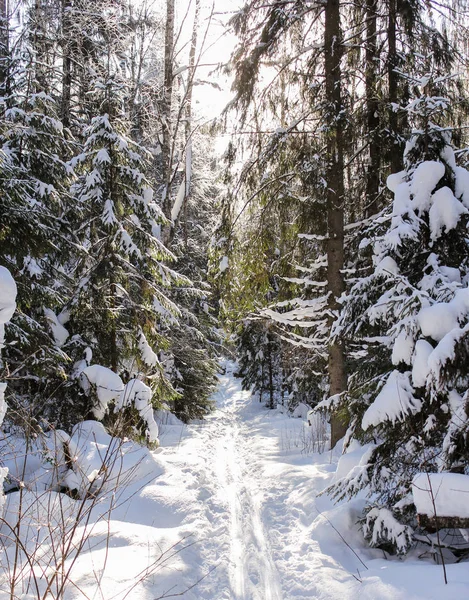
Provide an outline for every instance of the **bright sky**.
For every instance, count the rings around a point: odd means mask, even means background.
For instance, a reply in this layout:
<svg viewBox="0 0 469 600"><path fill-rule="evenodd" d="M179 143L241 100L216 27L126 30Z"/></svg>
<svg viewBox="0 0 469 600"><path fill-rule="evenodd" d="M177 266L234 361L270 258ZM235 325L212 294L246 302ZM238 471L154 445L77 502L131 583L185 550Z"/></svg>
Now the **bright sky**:
<svg viewBox="0 0 469 600"><path fill-rule="evenodd" d="M218 66L228 62L236 43L236 38L227 28L227 24L230 18L243 4L243 0L202 0L202 11L199 30L197 55L200 59L200 65L205 65L199 68L194 89L195 110L204 118L209 119L218 116L231 98L230 89L231 82ZM177 18L180 22L184 19L184 24L180 40L190 40L194 18L195 0L189 0L189 6L186 0L177 0Z"/></svg>

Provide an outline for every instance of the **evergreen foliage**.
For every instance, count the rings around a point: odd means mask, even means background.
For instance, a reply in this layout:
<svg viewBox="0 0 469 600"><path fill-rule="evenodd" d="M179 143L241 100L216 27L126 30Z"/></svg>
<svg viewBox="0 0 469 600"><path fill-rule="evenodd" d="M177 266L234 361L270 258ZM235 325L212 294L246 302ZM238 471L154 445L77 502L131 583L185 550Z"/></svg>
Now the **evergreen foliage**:
<svg viewBox="0 0 469 600"><path fill-rule="evenodd" d="M467 240L468 212L467 193L468 171L457 166L447 130L436 123L444 118L447 99L424 94L432 87L431 78L422 78L423 93L409 105L409 118L414 122L414 131L406 147L404 171L388 177L388 186L394 195L393 204L382 213L361 244L364 250L372 249L373 268L369 275L358 279L342 301L342 311L335 332L341 331L350 341L353 366L347 393L341 400L341 406L351 417L346 443L354 439L368 445L368 452L360 467L334 485L331 491L337 497L354 494L365 488L369 499L365 512L364 531L374 545L400 552L406 551L412 542L412 528L416 526L411 490L412 480L418 472L465 470L468 460L466 439L468 424L467 405L468 375L466 367L469 306L466 300L469 269Z"/></svg>
<svg viewBox="0 0 469 600"><path fill-rule="evenodd" d="M28 9L17 32L10 30L10 16L6 17L6 31L11 37L2 45L1 99L0 262L10 269L18 284L18 309L7 329L4 363L13 375L10 405L68 429L81 419L101 414L98 390L85 392L80 375L88 366L109 368L126 382L136 376L150 385L155 406L166 404L186 419L203 416L210 408L209 398L217 369L215 348L219 341L210 312L210 294L206 271L206 249L210 235L215 185L197 185L205 176L194 171L192 199L188 198L179 223L171 223L175 236L170 250L161 240L170 223L162 211L160 193L165 184L157 160L162 123L159 102L164 76L160 69L164 50L156 34L162 30L161 19L147 4L128 8L125 3L102 0L90 7L87 3L49 0ZM178 119L177 125L166 129L176 137L170 141L176 149L181 141L181 130L191 137L195 128L188 118L185 128L180 128L188 99L179 97L175 87L172 118ZM133 408L126 405L132 423L144 431L144 425ZM106 419L113 421L113 406L109 404ZM175 163L174 181L179 183L179 170ZM189 77L195 78L196 64ZM194 163L198 150L194 145Z"/></svg>

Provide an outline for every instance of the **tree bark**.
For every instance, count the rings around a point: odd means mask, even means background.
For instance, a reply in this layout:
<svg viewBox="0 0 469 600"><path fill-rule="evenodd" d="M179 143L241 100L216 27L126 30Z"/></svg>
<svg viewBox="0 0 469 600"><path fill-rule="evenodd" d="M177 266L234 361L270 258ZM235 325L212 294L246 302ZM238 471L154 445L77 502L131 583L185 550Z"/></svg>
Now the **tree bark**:
<svg viewBox="0 0 469 600"><path fill-rule="evenodd" d="M388 58L387 63L388 79L389 125L391 137L390 160L390 165L391 173L397 173L403 169L401 144L398 143L398 116L395 107L398 102L398 76L396 69L398 60L397 51L397 0L389 0L388 35Z"/></svg>
<svg viewBox="0 0 469 600"><path fill-rule="evenodd" d="M273 341L271 336L268 332L267 337L268 361L269 388L269 408L274 410L274 388L273 375L272 352L272 343Z"/></svg>
<svg viewBox="0 0 469 600"><path fill-rule="evenodd" d="M171 196L170 192L172 173L172 155L173 151L172 140L172 124L171 119L172 107L173 85L174 32L175 14L175 0L167 0L166 5L165 45L164 76L164 95L162 105L162 125L163 141L162 145L163 177L164 185L162 203L162 210L167 219L171 219Z"/></svg>
<svg viewBox="0 0 469 600"><path fill-rule="evenodd" d="M8 4L8 0L0 0L0 88L2 94L8 95L8 82L9 78L8 74L9 58L9 25Z"/></svg>
<svg viewBox="0 0 469 600"><path fill-rule="evenodd" d="M195 76L196 66L196 53L199 21L201 6L200 0L196 0L195 7L195 11L191 42L189 57L189 71L187 87L185 98L185 151L186 155L185 166L185 191L183 211L184 215L184 238L186 249L188 240L187 223L188 219L187 210L191 192L192 170L192 137L193 133L192 124L192 102L193 84Z"/></svg>
<svg viewBox="0 0 469 600"><path fill-rule="evenodd" d="M71 57L71 49L70 45L71 39L71 12L70 14L71 4L70 0L62 0L62 87L61 110L61 117L63 125L68 128L70 124L71 94L72 77L71 68L72 64Z"/></svg>
<svg viewBox="0 0 469 600"><path fill-rule="evenodd" d="M377 42L377 0L366 0L366 17L367 21L366 40L366 70L365 79L366 95L367 117L367 131L369 138L369 159L366 182L366 203L365 216L369 217L377 213L379 209L378 198L379 194L380 172L381 160L380 160L378 103L377 92L377 76L378 60L379 56Z"/></svg>
<svg viewBox="0 0 469 600"><path fill-rule="evenodd" d="M344 264L344 144L341 87L341 60L343 51L340 22L339 0L327 0L325 7L325 66L327 117L327 169L326 173L327 189L327 218L328 222L327 257L328 262L327 275L330 317L329 322L331 327L334 319L333 314L338 310L338 299L344 289L342 271ZM330 389L330 397L345 392L346 386L345 354L341 340L336 340L330 344L328 366ZM331 415L331 448L345 433L345 426L334 410Z"/></svg>

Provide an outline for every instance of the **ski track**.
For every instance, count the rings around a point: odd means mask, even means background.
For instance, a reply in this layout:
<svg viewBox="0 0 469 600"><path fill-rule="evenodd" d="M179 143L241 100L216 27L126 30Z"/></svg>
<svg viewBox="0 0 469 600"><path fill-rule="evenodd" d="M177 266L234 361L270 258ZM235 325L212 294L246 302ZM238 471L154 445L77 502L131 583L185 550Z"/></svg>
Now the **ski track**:
<svg viewBox="0 0 469 600"><path fill-rule="evenodd" d="M228 376L223 376L216 394L217 410L208 417L205 424L199 425L200 469L199 481L201 485L198 498L204 498L209 531L200 531L201 553L211 574L206 580L218 579L216 597L213 588L204 579L193 591L195 598L242 600L283 600L284 596L264 515L262 480L256 462L257 449L252 446L253 435L251 430L249 416L254 408L250 392L241 391L239 382Z"/></svg>

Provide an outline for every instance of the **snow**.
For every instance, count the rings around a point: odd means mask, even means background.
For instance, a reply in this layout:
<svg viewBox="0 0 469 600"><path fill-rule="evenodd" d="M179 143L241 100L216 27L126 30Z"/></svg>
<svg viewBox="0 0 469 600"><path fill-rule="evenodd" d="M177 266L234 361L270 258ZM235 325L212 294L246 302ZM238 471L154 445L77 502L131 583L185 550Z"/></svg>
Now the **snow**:
<svg viewBox="0 0 469 600"><path fill-rule="evenodd" d="M431 205L431 195L437 184L445 173L445 168L443 163L438 161L425 161L418 166L412 175L411 182L412 208L420 214L429 210ZM437 193L432 196L435 197Z"/></svg>
<svg viewBox="0 0 469 600"><path fill-rule="evenodd" d="M433 202L429 212L430 234L432 241L438 240L444 229L446 233L455 228L457 225L461 216L469 211L462 205L460 201L455 198L450 188L444 187L433 193Z"/></svg>
<svg viewBox="0 0 469 600"><path fill-rule="evenodd" d="M456 196L468 210L469 208L469 171L462 167L457 166L454 170L455 172L455 190Z"/></svg>
<svg viewBox="0 0 469 600"><path fill-rule="evenodd" d="M410 528L398 522L389 509L374 507L368 512L366 530L367 534L370 535L371 541L375 544L385 537L394 541L399 552L404 552L411 537Z"/></svg>
<svg viewBox="0 0 469 600"><path fill-rule="evenodd" d="M28 271L30 278L38 278L42 276L44 271L40 264L39 264L37 260L30 256L26 256L24 260L24 268Z"/></svg>
<svg viewBox="0 0 469 600"><path fill-rule="evenodd" d="M120 247L121 251L125 253L130 255L134 255L138 258L141 258L141 252L137 245L133 241L130 235L122 226L119 230L120 243Z"/></svg>
<svg viewBox="0 0 469 600"><path fill-rule="evenodd" d="M363 446L356 440L352 440L344 453L340 457L338 461L336 470L333 477L334 481L337 481L347 476L354 468L363 466L367 464L368 460L367 460L369 451L375 447L371 444L367 444Z"/></svg>
<svg viewBox="0 0 469 600"><path fill-rule="evenodd" d="M15 282L9 271L4 267L0 265L0 359L1 357L1 351L4 346L4 326L9 322L13 315L16 308L16 303L17 287ZM0 382L0 426L2 422L7 409L7 405L5 399L5 393L7 384ZM0 469L0 512L3 495L1 491L3 489L2 484L3 479L6 474Z"/></svg>
<svg viewBox="0 0 469 600"><path fill-rule="evenodd" d="M395 560L380 550L368 548L357 524L365 501L361 498L335 503L321 492L339 475L366 463L369 447L351 446L342 458L339 447L332 452L314 453L308 447L312 428L305 428L304 422L275 410L269 411L232 376L235 366L229 363L214 397L218 407L205 421L184 425L161 410L160 448L153 453L126 440L112 451L114 442L100 423L86 422L75 428L70 438L76 466L67 476L76 485L75 475L84 485L96 490L109 469L108 486L96 502L89 498L82 501L89 523L80 520L75 539L85 536L85 545L78 557L65 560L70 572L70 583L63 600L74 600L80 597L136 600L160 598L170 593L184 600L466 600L469 595L469 572L465 563L447 565L448 585L444 584L441 567L428 560L420 560L421 546L403 560ZM77 502L60 493L41 493L40 500L29 490L24 491L22 529L47 560L51 545L49 532L62 528L61 514L72 520ZM7 495L7 523L17 523L20 493ZM9 600L8 569L0 571L0 600ZM375 528L393 526L391 516L380 510L375 513ZM32 587L16 594L24 600L32 600L37 597ZM37 565L40 589L44 592L44 571ZM105 456L115 456L117 465L105 467ZM15 547L9 547L8 558L13 559Z"/></svg>
<svg viewBox="0 0 469 600"><path fill-rule="evenodd" d="M391 192L395 193L399 185L404 182L407 176L407 172L405 170L397 173L391 174L387 177L386 184L388 188Z"/></svg>
<svg viewBox="0 0 469 600"><path fill-rule="evenodd" d="M441 266L440 265L440 270L442 274L446 276L450 282L457 283L461 283L461 274L459 270L459 269L451 267Z"/></svg>
<svg viewBox="0 0 469 600"><path fill-rule="evenodd" d="M426 386L430 371L428 361L429 357L433 351L433 346L425 340L418 340L415 345L415 351L412 368L412 380L413 386L417 388Z"/></svg>
<svg viewBox="0 0 469 600"><path fill-rule="evenodd" d="M365 431L369 426L376 426L387 421L394 423L402 420L408 414L416 414L421 408L421 401L413 396L413 390L409 380L409 372L403 373L395 370L390 373L383 387L374 401L368 408L365 413L362 420L362 427Z"/></svg>
<svg viewBox="0 0 469 600"><path fill-rule="evenodd" d="M177 196L171 211L171 218L173 222L177 220L178 217L186 196L186 186L185 181L182 181L179 187Z"/></svg>
<svg viewBox="0 0 469 600"><path fill-rule="evenodd" d="M469 476L456 473L419 473L414 479L412 485L412 493L418 514L424 514L430 517L452 517L469 518Z"/></svg>
<svg viewBox="0 0 469 600"><path fill-rule="evenodd" d="M402 329L396 338L394 342L392 353L392 365L398 365L402 362L408 365L412 365L412 359L415 343L414 336L409 333L406 329Z"/></svg>
<svg viewBox="0 0 469 600"><path fill-rule="evenodd" d="M227 256L223 256L219 264L219 272L222 273L226 271L229 265L229 260Z"/></svg>
<svg viewBox="0 0 469 600"><path fill-rule="evenodd" d="M12 317L16 308L16 299L17 289L16 284L9 271L4 267L0 265L0 324L6 324Z"/></svg>
<svg viewBox="0 0 469 600"><path fill-rule="evenodd" d="M142 330L140 333L138 343L138 348L140 352L141 357L144 363L148 366L152 368L158 367L160 363L157 354L153 350L149 344L146 337Z"/></svg>
<svg viewBox="0 0 469 600"><path fill-rule="evenodd" d="M109 164L111 163L111 159L108 152L105 148L101 148L96 154L93 161L94 164L101 164L105 163Z"/></svg>
<svg viewBox="0 0 469 600"><path fill-rule="evenodd" d="M431 338L438 342L448 333L452 330L459 327L458 315L453 304L451 303L436 303L428 307L423 308L417 315L417 319L423 335Z"/></svg>
<svg viewBox="0 0 469 600"><path fill-rule="evenodd" d="M295 418L307 419L308 415L308 414L311 410L311 407L305 404L300 402L295 408L292 413L292 416Z"/></svg>
<svg viewBox="0 0 469 600"><path fill-rule="evenodd" d="M69 336L69 333L65 327L61 324L57 315L50 309L44 307L44 314L51 330L56 344L59 347L63 346Z"/></svg>
<svg viewBox="0 0 469 600"><path fill-rule="evenodd" d="M16 303L17 287L15 282L9 271L4 267L0 265L0 360L1 358L1 351L4 346L4 330L5 324L9 322L13 315L16 308ZM0 426L3 422L7 408L7 404L5 400L5 395L7 384L0 381ZM8 469L1 465L0 470L0 516L3 516L3 509L5 501L5 497L3 491L3 486L5 478L8 474Z"/></svg>
<svg viewBox="0 0 469 600"><path fill-rule="evenodd" d="M147 435L150 442L158 442L158 426L155 420L151 401L153 393L150 387L138 379L131 379L125 386L120 396L116 402L116 410L117 410L133 404L139 413L141 418L146 422L148 428Z"/></svg>
<svg viewBox="0 0 469 600"><path fill-rule="evenodd" d="M104 417L107 407L110 402L119 398L124 389L124 385L119 375L106 367L98 365L91 365L82 369L79 376L80 385L86 394L90 395L92 388L95 389L99 405L93 409L96 418L101 419Z"/></svg>
<svg viewBox="0 0 469 600"><path fill-rule="evenodd" d="M102 221L104 225L109 226L117 223L117 220L115 216L114 209L114 204L111 199L107 199L105 202L102 217Z"/></svg>
<svg viewBox="0 0 469 600"><path fill-rule="evenodd" d="M430 306L422 308L417 316L418 323L424 336L429 337L439 342L447 335L454 330L460 330L460 320L464 320L469 313L469 288L459 288L455 293L453 298L447 302L437 302Z"/></svg>
<svg viewBox="0 0 469 600"><path fill-rule="evenodd" d="M381 274L387 277L399 274L399 268L395 260L391 256L386 256L379 262L375 269L375 275Z"/></svg>
<svg viewBox="0 0 469 600"><path fill-rule="evenodd" d="M74 472L80 483L80 491L88 490L91 484L102 487L107 490L112 491L118 479L127 486L132 482L137 482L149 477L156 477L161 473L161 469L148 449L128 440L123 440L111 437L106 431L101 423L94 421L85 421L74 427L70 440L70 446L74 459Z"/></svg>

